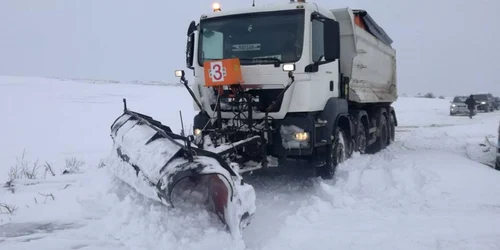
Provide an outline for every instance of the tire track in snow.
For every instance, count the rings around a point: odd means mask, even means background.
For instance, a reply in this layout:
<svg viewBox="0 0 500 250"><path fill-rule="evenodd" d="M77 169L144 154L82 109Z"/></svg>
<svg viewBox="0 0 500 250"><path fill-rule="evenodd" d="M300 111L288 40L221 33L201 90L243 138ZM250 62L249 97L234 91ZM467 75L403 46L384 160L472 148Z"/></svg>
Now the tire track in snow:
<svg viewBox="0 0 500 250"><path fill-rule="evenodd" d="M428 206L422 196L422 192L428 181L426 174L418 169L414 162L410 162L400 159L397 154L409 151L395 143L387 149L375 155L359 155L355 156L339 166L336 179L332 181L323 181L318 178L308 178L311 185L301 190L297 195L288 195L298 200L293 203L301 206L295 206L285 213L286 217L281 217L277 223L272 223L274 227L273 237L264 237L256 232L251 235L247 235L250 249L265 249L268 243L274 246L275 239L286 233L279 233L288 230L286 229L300 224L309 230L315 224L321 224L321 217L333 216L338 212L343 212L347 210L376 211L386 213L390 211L405 214L399 210L409 204L416 204L420 206L414 210L421 211L426 210ZM258 196L262 203L271 202L265 197L272 197L275 189L268 190L262 189L258 191ZM261 221L257 220L253 222L256 228L265 228L268 220ZM299 186L308 179L298 181L293 184ZM282 185L279 183L271 184L267 185Z"/></svg>
<svg viewBox="0 0 500 250"><path fill-rule="evenodd" d="M416 217L428 216L427 221L420 227L424 228L419 233L424 234L433 230L433 221L442 221L440 227L449 222L443 218L432 218L441 215L449 214L449 208L456 209L457 201L457 196L442 188L443 178L430 166L433 160L447 160L431 157L445 151L447 155L464 156L466 147L470 144L467 135L458 138L453 132L442 130L448 127L436 126L414 131L401 138L386 149L374 155L355 156L340 166L335 181L327 181L315 180L314 187L315 191L309 191L310 196L302 197L302 206L294 208L292 213L280 224L276 225L275 237L266 242L262 242L253 245L255 249L272 249L276 247L295 249L308 246L305 241L319 241L323 239L330 242L334 236L345 233L345 229L338 228L333 221L331 225L325 225L319 218L330 221L332 217L339 219L339 224L352 228L356 221L356 217L364 217L364 213L370 214L376 212L373 216L381 218L384 222L369 218L383 224L412 215ZM449 239L436 237L435 241L423 238L416 242L425 246L433 246L437 241L458 245L465 236L458 239ZM304 232L311 231L318 234L307 239L297 239L292 235L293 229ZM343 246L350 246L363 245L356 242L357 236L350 239L344 239ZM318 232L317 227L332 231L331 237L324 236L322 231ZM367 233L362 225L352 230L360 230L359 234ZM410 244L411 235L408 231L405 236ZM338 218L339 214L344 214L349 218ZM368 230L370 235L377 234L376 230L372 231ZM456 227L464 227L464 223ZM253 235L255 240L260 237ZM411 221L415 219L405 219ZM422 134L426 135L424 139Z"/></svg>

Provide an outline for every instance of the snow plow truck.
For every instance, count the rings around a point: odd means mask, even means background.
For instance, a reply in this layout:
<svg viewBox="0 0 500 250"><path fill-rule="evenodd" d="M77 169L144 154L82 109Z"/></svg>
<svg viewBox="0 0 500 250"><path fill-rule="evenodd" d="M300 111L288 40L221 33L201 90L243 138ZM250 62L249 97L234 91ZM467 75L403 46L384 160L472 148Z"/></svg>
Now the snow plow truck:
<svg viewBox="0 0 500 250"><path fill-rule="evenodd" d="M192 21L187 29L186 65L192 72L194 84L189 84L184 70L174 71L193 99L193 106L199 113L194 117L192 135L176 134L167 126L149 116L129 110L125 102L124 112L110 127L114 145L111 157L116 175L145 195L171 206L178 204L200 204L217 215L232 233L237 234L249 223L255 211L255 190L241 178L246 173L284 166L288 159L302 160L324 179L333 179L337 166L356 152L363 154L379 152L395 139L396 113L391 104L397 100L396 55L391 39L366 11L347 8L327 9L305 1L292 1L281 4L268 6L255 6L223 12L219 4L213 4L213 12L202 15L198 23Z"/></svg>

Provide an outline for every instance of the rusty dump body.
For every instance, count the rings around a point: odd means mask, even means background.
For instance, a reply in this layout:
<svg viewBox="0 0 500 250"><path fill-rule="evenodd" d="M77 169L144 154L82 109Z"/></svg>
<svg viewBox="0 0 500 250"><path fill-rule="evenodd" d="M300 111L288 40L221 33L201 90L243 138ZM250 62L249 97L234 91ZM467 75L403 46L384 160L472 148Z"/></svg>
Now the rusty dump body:
<svg viewBox="0 0 500 250"><path fill-rule="evenodd" d="M396 50L392 48L392 40L385 32L370 16L367 11L361 10L352 10L348 8L330 10L340 24L340 35L341 51L339 63L342 76L349 78L349 93L348 100L357 103L391 103L397 100Z"/></svg>

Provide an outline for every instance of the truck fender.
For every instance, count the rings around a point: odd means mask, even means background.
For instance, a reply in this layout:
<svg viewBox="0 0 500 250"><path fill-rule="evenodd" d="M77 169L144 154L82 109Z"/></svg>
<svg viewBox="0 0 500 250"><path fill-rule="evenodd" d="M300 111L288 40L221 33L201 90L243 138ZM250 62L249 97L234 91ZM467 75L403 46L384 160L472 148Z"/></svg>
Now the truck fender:
<svg viewBox="0 0 500 250"><path fill-rule="evenodd" d="M396 113L394 107L390 106L389 107L389 114L393 114L391 115L395 118L394 119L395 126L398 126L398 123Z"/></svg>
<svg viewBox="0 0 500 250"><path fill-rule="evenodd" d="M339 98L330 98L327 102L323 110L319 115L319 119L324 120L322 121L327 121L326 128L323 133L318 133L319 141L324 140L328 143L331 143L331 136L336 125L340 123L348 126L348 135L352 135L352 131L348 114L348 105L347 100Z"/></svg>
<svg viewBox="0 0 500 250"><path fill-rule="evenodd" d="M353 137L353 131L354 133L353 125L348 114L340 114L337 118L332 128L332 132L333 134L333 129L337 126L338 126L343 129L346 133L347 137L348 135L351 140Z"/></svg>
<svg viewBox="0 0 500 250"><path fill-rule="evenodd" d="M352 114L354 121L355 119L355 124L353 124L353 136L357 135L359 134L358 127L359 129L358 124L360 123L364 123L366 130L367 131L365 131L367 135L369 134L369 130L370 126L368 117L368 113L364 110L359 110Z"/></svg>

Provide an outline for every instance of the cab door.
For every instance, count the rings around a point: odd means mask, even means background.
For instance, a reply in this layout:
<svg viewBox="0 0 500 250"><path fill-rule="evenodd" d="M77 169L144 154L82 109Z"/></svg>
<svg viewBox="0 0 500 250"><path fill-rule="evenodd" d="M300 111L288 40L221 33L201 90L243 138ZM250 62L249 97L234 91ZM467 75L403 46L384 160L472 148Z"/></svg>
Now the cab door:
<svg viewBox="0 0 500 250"><path fill-rule="evenodd" d="M313 86L311 93L312 97L317 99L326 100L323 102L317 104L325 106L327 100L333 97L339 97L340 86L339 79L339 66L338 59L340 54L339 47L340 40L338 23L334 20L325 17L317 13L313 13L311 20L311 48L310 59L312 63L306 67L306 72L310 73Z"/></svg>

